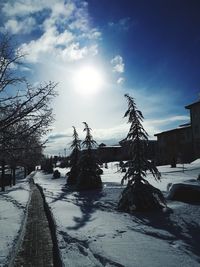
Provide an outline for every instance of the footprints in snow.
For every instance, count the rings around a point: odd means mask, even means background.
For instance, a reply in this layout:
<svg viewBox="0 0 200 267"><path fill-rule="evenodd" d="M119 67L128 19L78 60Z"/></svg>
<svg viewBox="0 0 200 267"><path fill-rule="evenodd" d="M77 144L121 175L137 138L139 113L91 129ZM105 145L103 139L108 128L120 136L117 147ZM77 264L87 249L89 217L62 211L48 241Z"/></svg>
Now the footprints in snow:
<svg viewBox="0 0 200 267"><path fill-rule="evenodd" d="M62 235L63 238L65 242L62 247L59 248L62 249L70 249L70 247L72 247L77 246L76 247L80 253L82 255L91 259L93 263L94 261L93 262L92 257L94 260L98 262L98 266L101 267L125 267L125 266L119 263L105 257L99 254L95 253L90 249L89 244L91 241L89 240L80 240L71 236L65 232L63 231L59 231L59 234ZM106 234L98 234L92 241L97 241L98 238L102 238L106 236ZM116 230L117 234L113 235L112 238L115 238L117 235L125 233L127 231L120 230ZM90 239L93 237L89 236L87 237Z"/></svg>
<svg viewBox="0 0 200 267"><path fill-rule="evenodd" d="M10 202L15 206L20 209L24 209L26 207L24 205L18 202L18 201L7 195L4 194L2 195L6 201Z"/></svg>

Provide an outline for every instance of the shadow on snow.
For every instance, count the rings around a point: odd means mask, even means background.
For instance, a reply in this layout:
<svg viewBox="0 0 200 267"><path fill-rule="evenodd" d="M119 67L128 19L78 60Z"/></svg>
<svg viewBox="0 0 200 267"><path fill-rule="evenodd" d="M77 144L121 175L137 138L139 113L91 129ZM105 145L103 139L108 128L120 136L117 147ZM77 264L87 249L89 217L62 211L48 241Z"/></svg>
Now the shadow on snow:
<svg viewBox="0 0 200 267"><path fill-rule="evenodd" d="M76 197L75 204L76 206L80 207L81 213L82 211L82 216L80 217L74 217L75 226L71 227L68 227L69 230L77 230L86 225L87 223L88 222L93 220L95 220L91 218L93 213L96 211L98 202L103 195L104 195L103 190L92 190L90 191L84 191L76 192L76 194L74 196Z"/></svg>
<svg viewBox="0 0 200 267"><path fill-rule="evenodd" d="M200 225L200 218L196 218L195 217L196 221L192 220L192 221L185 219L181 216L172 212L168 212L164 213L160 212L150 213L138 213L134 213L132 217L134 222L141 227L135 227L131 228L131 230L143 233L145 234L159 239L166 240L173 246L179 246L179 242L184 243L184 246L181 245L180 249L183 249L186 253L191 252L197 256L198 256L198 262L200 262L200 237L199 233ZM158 231L167 231L168 234L163 233Z"/></svg>

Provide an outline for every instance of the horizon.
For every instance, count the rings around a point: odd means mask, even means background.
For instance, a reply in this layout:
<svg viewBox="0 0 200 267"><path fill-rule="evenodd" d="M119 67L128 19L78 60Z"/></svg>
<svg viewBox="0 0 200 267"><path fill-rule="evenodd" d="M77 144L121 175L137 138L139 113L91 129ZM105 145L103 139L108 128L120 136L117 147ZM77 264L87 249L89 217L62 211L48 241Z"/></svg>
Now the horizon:
<svg viewBox="0 0 200 267"><path fill-rule="evenodd" d="M92 129L93 136L96 141L108 145L116 144L127 135L129 126L123 116L128 106L123 94L127 93L134 97L137 105L144 115L144 127L149 135L150 139L155 139L154 134L177 127L189 121L189 113L184 107L198 100L200 77L198 72L200 65L200 34L199 30L200 22L199 13L200 3L194 0L188 3L177 0L173 1L139 1L121 0L99 1L93 0L83 1L71 0L65 1L59 0L53 1L26 0L22 1L4 1L0 4L1 10L0 32L6 31L13 35L23 52L27 53L24 66L17 68L18 72L24 75L34 84L51 80L59 83L57 89L59 94L53 102L52 106L55 114L55 121L52 126L52 130L47 137L49 141L45 150L45 154L54 155L63 154L71 140L72 126L76 127L81 139L84 137L82 121L86 121Z"/></svg>

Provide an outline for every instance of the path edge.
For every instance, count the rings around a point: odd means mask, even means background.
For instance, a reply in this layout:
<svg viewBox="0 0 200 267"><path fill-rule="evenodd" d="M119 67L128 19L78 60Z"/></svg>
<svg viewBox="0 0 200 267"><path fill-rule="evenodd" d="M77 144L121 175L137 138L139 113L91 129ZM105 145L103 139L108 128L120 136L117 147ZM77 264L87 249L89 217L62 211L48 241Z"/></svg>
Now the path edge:
<svg viewBox="0 0 200 267"><path fill-rule="evenodd" d="M14 265L15 259L18 252L20 248L24 238L26 227L27 220L28 216L28 211L32 195L31 182L35 174L35 171L34 171L26 177L26 179L29 184L30 192L26 206L25 211L24 217L23 218L21 222L21 225L18 236L15 238L17 239L16 244L13 245L12 250L9 255L8 258L8 264L7 264L4 266L13 267Z"/></svg>
<svg viewBox="0 0 200 267"><path fill-rule="evenodd" d="M58 245L58 241L56 233L56 227L55 220L52 213L50 208L47 203L45 197L43 190L43 188L37 183L35 183L35 184L39 190L41 194L43 201L44 209L48 222L51 235L53 246L53 263L55 267L63 267L63 266L59 249Z"/></svg>

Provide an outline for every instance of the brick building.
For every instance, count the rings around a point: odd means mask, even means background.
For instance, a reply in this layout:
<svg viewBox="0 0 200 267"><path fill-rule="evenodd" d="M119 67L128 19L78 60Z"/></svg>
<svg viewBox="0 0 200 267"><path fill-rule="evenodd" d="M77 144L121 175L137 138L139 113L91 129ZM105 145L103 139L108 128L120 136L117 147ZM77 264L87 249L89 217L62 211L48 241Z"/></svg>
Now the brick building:
<svg viewBox="0 0 200 267"><path fill-rule="evenodd" d="M173 129L159 133L155 134L157 138L158 142L157 157L157 163L161 165L164 164L170 164L174 161L179 162L190 162L195 159L200 157L200 101L191 104L185 107L185 108L190 110L190 122L186 124L182 125L175 129Z"/></svg>
<svg viewBox="0 0 200 267"><path fill-rule="evenodd" d="M186 106L185 108L189 110L190 112L191 127L192 135L192 143L193 157L194 159L199 158L200 158L200 101L196 102Z"/></svg>
<svg viewBox="0 0 200 267"><path fill-rule="evenodd" d="M130 149L130 142L128 141L121 141L120 140L119 145L113 146L107 146L103 144L100 144L97 150L97 154L100 161L102 162L121 161L131 160ZM150 140L148 143L147 149L146 154L147 152L147 158L153 160L155 160L155 156L157 148L156 149L157 141L153 140Z"/></svg>

